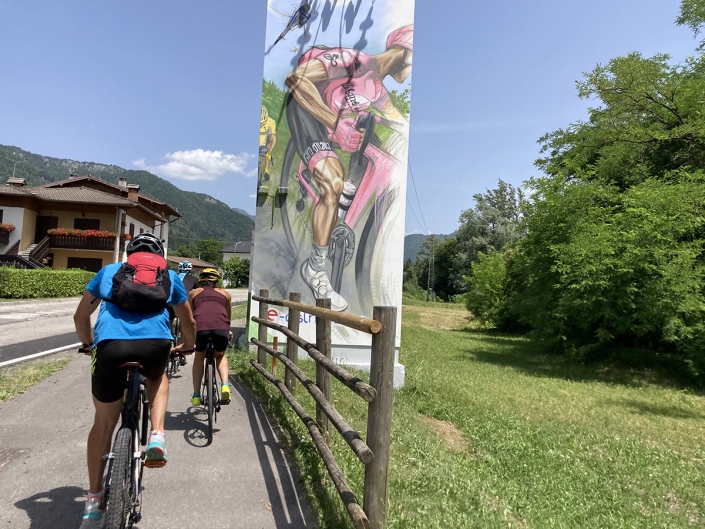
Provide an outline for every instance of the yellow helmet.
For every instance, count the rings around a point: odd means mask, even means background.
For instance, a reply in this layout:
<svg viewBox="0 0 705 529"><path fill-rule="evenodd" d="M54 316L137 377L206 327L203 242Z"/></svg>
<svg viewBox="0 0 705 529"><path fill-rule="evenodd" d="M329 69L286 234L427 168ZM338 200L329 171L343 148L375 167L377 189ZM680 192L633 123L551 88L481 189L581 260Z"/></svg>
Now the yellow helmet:
<svg viewBox="0 0 705 529"><path fill-rule="evenodd" d="M264 105L262 105L261 110L261 127L264 127L269 116L267 111Z"/></svg>
<svg viewBox="0 0 705 529"><path fill-rule="evenodd" d="M221 278L221 274L216 269L212 268L206 268L199 274L198 281L199 283L204 282L217 282Z"/></svg>

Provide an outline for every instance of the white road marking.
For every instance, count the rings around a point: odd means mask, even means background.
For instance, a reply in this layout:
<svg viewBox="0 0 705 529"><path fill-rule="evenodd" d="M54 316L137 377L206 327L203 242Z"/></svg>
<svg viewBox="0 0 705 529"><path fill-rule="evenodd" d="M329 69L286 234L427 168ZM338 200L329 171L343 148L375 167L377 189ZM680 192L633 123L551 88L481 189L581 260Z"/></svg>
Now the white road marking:
<svg viewBox="0 0 705 529"><path fill-rule="evenodd" d="M78 343L72 344L49 350L6 361L4 362L0 362L0 368L17 363L35 358L52 354L69 349L78 347L82 345L79 341Z"/></svg>

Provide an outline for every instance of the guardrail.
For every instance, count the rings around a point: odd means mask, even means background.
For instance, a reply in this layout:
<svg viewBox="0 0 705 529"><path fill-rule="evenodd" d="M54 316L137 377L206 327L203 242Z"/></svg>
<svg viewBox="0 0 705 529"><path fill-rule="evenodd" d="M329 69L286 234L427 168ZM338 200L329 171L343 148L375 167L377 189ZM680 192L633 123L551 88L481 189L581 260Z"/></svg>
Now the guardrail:
<svg viewBox="0 0 705 529"><path fill-rule="evenodd" d="M251 342L258 346L258 359L250 362L262 376L275 385L308 429L351 519L357 529L385 529L387 514L387 491L391 428L396 322L396 307L373 307L373 320L331 310L329 299L319 299L315 306L300 303L300 293L291 293L288 300L270 299L268 290L262 289L259 296L252 296L259 304L259 316L250 319L259 325L258 338L252 338ZM331 322L335 322L372 335L370 378L369 385L331 360ZM330 449L330 422L336 428L361 463L365 465L365 474L362 508L348 485ZM367 438L364 442L358 432L353 429L331 403L331 376L335 377L345 386L368 403ZM311 344L299 336L299 319L301 311L316 317L316 344ZM316 420L309 416L295 398L297 379L305 387L316 402ZM297 365L299 346L316 362L316 380L315 384ZM270 322L267 318L269 304L289 308L288 326ZM286 355L267 344L267 327L279 331L287 337ZM281 361L286 367L284 383L266 370L267 353L273 357L273 370L277 371L275 359Z"/></svg>

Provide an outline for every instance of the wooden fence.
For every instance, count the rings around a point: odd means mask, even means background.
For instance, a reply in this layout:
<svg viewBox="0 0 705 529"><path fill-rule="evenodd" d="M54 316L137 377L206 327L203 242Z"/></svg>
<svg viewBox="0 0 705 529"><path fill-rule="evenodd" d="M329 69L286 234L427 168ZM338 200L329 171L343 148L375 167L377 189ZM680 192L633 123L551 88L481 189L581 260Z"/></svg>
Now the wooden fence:
<svg viewBox="0 0 705 529"><path fill-rule="evenodd" d="M251 298L259 302L259 317L250 318L259 325L258 338L252 338L252 343L258 346L258 359L250 362L263 376L277 387L308 429L352 521L357 529L385 529L387 514L387 483L391 429L396 320L396 307L374 307L373 320L330 310L330 299L320 299L315 306L300 303L301 294L291 293L288 300L270 299L268 290L262 289L259 295ZM335 322L372 335L370 383L366 383L331 360L331 322ZM368 403L367 438L366 443L331 404L331 375ZM365 465L365 474L362 508L348 485L330 449L330 422L336 428L361 463ZM311 344L298 336L300 312L316 316L316 344ZM316 401L316 419L311 418L295 398L297 379ZM299 346L316 362L316 379L315 383L296 366ZM267 327L279 331L287 337L286 353L279 352L267 344ZM288 327L268 321L269 304L289 308ZM276 360L281 361L286 369L283 383L266 370L266 354L273 356L273 370L276 371Z"/></svg>

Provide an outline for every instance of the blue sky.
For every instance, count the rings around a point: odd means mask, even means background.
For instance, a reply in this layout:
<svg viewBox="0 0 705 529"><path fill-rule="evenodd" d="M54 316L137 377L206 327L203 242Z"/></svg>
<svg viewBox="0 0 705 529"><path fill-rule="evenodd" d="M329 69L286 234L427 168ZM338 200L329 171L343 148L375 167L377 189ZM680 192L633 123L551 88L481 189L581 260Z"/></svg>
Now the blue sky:
<svg viewBox="0 0 705 529"><path fill-rule="evenodd" d="M150 0L146 2L106 0L6 0L0 3L0 141L43 155L151 170L183 189L206 193L253 214L257 139L267 6L265 0ZM406 233L423 233L420 210L430 233L454 232L461 211L473 206L472 195L495 186L500 178L516 186L539 172L532 166L540 151L536 142L541 135L585 117L589 102L576 99L575 81L597 64L637 50L646 56L668 52L676 62L693 53L696 43L689 29L675 26L679 0L594 0L590 2L555 0L446 1L416 0L410 158L421 207L409 181L409 199L416 214L407 211ZM296 0L271 0L277 4L296 6ZM377 0L382 6L392 0Z"/></svg>

